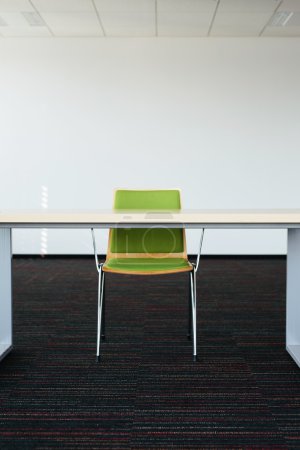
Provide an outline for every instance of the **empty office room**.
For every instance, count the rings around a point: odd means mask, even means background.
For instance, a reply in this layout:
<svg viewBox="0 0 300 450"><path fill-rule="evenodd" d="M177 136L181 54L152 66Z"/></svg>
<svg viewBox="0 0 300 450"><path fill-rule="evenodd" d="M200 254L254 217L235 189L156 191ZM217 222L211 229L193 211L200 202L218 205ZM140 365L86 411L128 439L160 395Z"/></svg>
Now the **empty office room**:
<svg viewBox="0 0 300 450"><path fill-rule="evenodd" d="M0 0L0 448L4 450L89 449L273 449L296 450L300 449L300 125L300 0Z"/></svg>

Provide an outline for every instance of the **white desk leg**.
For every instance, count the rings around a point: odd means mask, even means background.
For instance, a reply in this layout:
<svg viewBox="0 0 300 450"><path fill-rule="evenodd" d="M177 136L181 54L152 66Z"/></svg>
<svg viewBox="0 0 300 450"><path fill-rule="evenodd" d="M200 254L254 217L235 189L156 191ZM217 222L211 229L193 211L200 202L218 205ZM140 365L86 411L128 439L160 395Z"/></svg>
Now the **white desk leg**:
<svg viewBox="0 0 300 450"><path fill-rule="evenodd" d="M300 229L288 229L288 243L287 266L287 283L286 306L287 311L286 316L286 349L299 367L300 367Z"/></svg>
<svg viewBox="0 0 300 450"><path fill-rule="evenodd" d="M12 348L12 258L11 235L11 228L0 228L0 361Z"/></svg>

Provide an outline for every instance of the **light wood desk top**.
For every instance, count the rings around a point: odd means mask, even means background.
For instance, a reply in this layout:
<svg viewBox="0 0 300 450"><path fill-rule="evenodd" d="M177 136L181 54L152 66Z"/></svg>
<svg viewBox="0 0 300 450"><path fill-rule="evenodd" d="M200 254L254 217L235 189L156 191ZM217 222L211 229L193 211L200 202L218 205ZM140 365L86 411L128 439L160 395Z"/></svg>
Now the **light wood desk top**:
<svg viewBox="0 0 300 450"><path fill-rule="evenodd" d="M55 210L46 209L42 210L0 210L0 227L22 228L27 227L33 227L87 228L91 227L100 228L124 226L140 226L144 227L154 225L170 225L178 227L198 228L204 226L207 228L242 228L246 227L255 228L281 228L300 227L300 209L265 209L249 210L245 209L227 210L206 209L200 210L171 210L167 211L107 210Z"/></svg>

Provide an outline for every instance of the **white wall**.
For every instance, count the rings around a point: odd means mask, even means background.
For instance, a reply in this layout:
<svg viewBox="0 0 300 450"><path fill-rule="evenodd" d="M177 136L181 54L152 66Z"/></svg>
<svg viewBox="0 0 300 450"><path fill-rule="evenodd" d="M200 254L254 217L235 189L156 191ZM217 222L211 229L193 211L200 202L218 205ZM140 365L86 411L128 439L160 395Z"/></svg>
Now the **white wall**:
<svg viewBox="0 0 300 450"><path fill-rule="evenodd" d="M256 208L299 207L300 127L300 38L226 39L0 39L0 208L39 208L42 204L51 208L110 208L112 200L112 190L116 187L178 187L182 188L184 205L188 208ZM211 231L207 232L204 252L209 253L286 253L286 233L282 231L230 231ZM89 231L49 231L43 242L40 230L14 232L14 252L19 253L40 253L42 247L50 253L87 253L92 252ZM196 236L190 236L190 251L196 252ZM101 232L100 251L105 252L106 236Z"/></svg>

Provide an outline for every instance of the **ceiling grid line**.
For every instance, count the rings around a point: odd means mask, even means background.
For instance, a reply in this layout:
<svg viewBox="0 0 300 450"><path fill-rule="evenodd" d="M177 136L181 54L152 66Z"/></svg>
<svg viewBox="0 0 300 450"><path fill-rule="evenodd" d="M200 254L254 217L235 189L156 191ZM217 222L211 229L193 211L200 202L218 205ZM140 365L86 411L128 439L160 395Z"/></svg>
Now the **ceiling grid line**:
<svg viewBox="0 0 300 450"><path fill-rule="evenodd" d="M93 0L91 0L93 5L93 7L95 11L95 13L99 22L100 27L103 33L103 36L106 37L106 32L103 25L99 12L95 4L95 1Z"/></svg>
<svg viewBox="0 0 300 450"><path fill-rule="evenodd" d="M35 11L42 19L44 21L45 25L52 36L53 37L55 37L55 35L50 27L47 23L42 17L41 14L36 7L32 1L33 0L28 0L29 3Z"/></svg>
<svg viewBox="0 0 300 450"><path fill-rule="evenodd" d="M158 37L158 9L157 0L155 0L155 36Z"/></svg>
<svg viewBox="0 0 300 450"><path fill-rule="evenodd" d="M211 21L207 34L207 36L210 36L210 33L212 29L216 15L220 4L220 0L217 0L217 2L215 10L212 18Z"/></svg>
<svg viewBox="0 0 300 450"><path fill-rule="evenodd" d="M259 35L260 38L266 29L270 21L270 19L264 26L260 32ZM277 11L283 3L283 0L281 0L275 9L272 16L271 15L271 19L273 16Z"/></svg>

